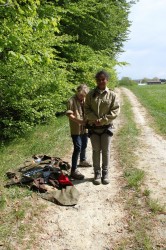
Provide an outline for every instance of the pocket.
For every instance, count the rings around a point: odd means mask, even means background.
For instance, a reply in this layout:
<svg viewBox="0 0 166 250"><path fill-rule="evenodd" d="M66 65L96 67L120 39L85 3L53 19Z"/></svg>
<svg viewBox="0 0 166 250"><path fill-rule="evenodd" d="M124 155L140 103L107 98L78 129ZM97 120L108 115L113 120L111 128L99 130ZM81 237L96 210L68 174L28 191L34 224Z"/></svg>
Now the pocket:
<svg viewBox="0 0 166 250"><path fill-rule="evenodd" d="M110 101L108 100L102 100L101 103L102 101L103 105L109 106L110 105Z"/></svg>
<svg viewBox="0 0 166 250"><path fill-rule="evenodd" d="M101 111L103 111L103 114L107 114L109 112L110 108L110 104L109 100L102 100L100 106L101 104Z"/></svg>

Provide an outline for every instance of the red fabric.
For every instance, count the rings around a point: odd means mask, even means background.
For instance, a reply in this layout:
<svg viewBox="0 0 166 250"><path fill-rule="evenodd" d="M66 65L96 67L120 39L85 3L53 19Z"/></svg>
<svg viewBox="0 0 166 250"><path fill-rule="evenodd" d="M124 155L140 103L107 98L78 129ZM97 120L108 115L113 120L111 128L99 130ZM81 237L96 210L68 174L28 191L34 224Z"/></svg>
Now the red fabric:
<svg viewBox="0 0 166 250"><path fill-rule="evenodd" d="M72 182L70 181L68 177L63 174L61 174L58 179L59 183L63 186L73 186Z"/></svg>

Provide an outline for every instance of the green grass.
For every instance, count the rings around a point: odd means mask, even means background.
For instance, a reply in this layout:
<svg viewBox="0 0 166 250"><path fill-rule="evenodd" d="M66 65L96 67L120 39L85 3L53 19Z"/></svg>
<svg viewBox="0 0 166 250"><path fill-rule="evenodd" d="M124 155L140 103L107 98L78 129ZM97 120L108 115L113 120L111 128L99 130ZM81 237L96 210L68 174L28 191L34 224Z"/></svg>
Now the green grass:
<svg viewBox="0 0 166 250"><path fill-rule="evenodd" d="M55 120L52 120L50 124L44 125L36 126L33 131L22 138L15 139L15 140L5 145L1 145L0 154L0 160L1 164L0 173L0 179L3 175L8 169L12 169L18 167L22 163L28 158L35 154L49 154L57 156L62 157L67 153L71 145L69 133L69 127L67 117L63 117Z"/></svg>
<svg viewBox="0 0 166 250"><path fill-rule="evenodd" d="M27 245L29 248L31 244L34 244L35 238L34 228L36 232L40 230L40 226L34 223L38 223L35 219L40 218L41 212L43 212L45 208L38 198L37 194L34 193L28 189L15 186L10 187L12 188L5 188L4 186L7 180L5 174L8 170L17 169L26 159L30 158L35 154L46 154L63 158L71 151L71 140L69 130L69 126L67 117L62 117L50 122L51 124L36 126L32 132L21 138L18 138L13 141L1 145L0 154L0 163L1 161L0 174L0 222L0 242L3 246L3 249L28 249ZM27 241L25 245L24 238L27 237Z"/></svg>
<svg viewBox="0 0 166 250"><path fill-rule="evenodd" d="M156 85L138 86L130 87L130 88L139 99L142 104L147 108L150 114L153 118L154 122L153 126L155 127L158 132L165 136L166 136L166 125L165 127L166 121L166 84L162 85Z"/></svg>
<svg viewBox="0 0 166 250"><path fill-rule="evenodd" d="M144 177L144 171L143 171L139 169L134 168L132 169L128 169L124 171L124 176L126 177L128 184L129 187L139 188L139 185L142 181Z"/></svg>

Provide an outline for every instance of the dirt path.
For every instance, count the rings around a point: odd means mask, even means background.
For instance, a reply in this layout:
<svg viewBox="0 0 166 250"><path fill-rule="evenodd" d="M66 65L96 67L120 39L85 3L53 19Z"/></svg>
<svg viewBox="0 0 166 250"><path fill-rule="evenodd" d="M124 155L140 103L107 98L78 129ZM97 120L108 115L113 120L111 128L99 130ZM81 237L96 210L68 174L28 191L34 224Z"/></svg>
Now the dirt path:
<svg viewBox="0 0 166 250"><path fill-rule="evenodd" d="M137 154L139 159L137 168L138 167L142 169L146 172L146 178L145 182L147 186L151 192L151 198L159 200L160 204L166 204L166 141L160 136L155 133L153 129L149 126L149 122L148 115L146 110L139 102L134 94L129 90L125 88L122 88L122 92L128 97L132 105L133 113L134 111L135 120L137 124L141 131L141 135L140 139L141 143L141 147L137 150L136 154Z"/></svg>
<svg viewBox="0 0 166 250"><path fill-rule="evenodd" d="M107 186L102 185L98 186L94 186L92 183L93 176L93 172L92 168L81 168L86 177L83 182L79 182L75 181L74 183L79 191L80 195L79 204L74 207L63 207L52 205L48 206L47 213L48 217L45 222L45 231L42 238L47 241L42 241L42 245L41 249L58 250L83 250L87 249L96 250L98 249L103 250L108 250L113 249L117 242L119 242L124 233L125 222L124 218L125 214L123 210L123 202L118 198L119 194L119 188L118 179L121 174L116 168L115 163L112 158L112 163L110 175L111 177L111 183ZM89 154L88 156L90 159L91 147L89 143L88 150Z"/></svg>

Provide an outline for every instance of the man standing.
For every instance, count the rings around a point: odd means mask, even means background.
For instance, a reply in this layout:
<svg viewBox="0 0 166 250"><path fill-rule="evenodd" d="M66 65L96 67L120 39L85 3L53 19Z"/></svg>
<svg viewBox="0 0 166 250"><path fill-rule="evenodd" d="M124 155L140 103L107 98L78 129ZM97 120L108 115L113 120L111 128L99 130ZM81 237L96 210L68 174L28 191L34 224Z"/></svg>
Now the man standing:
<svg viewBox="0 0 166 250"><path fill-rule="evenodd" d="M95 185L101 184L101 179L103 184L109 184L109 179L108 175L110 158L110 146L112 133L111 129L113 125L113 121L117 116L119 114L120 108L116 95L112 90L108 89L107 85L109 78L108 72L101 71L96 74L95 78L96 78L97 87L89 92L87 95L85 105L85 116L88 121L90 129L89 129L92 146L93 152L94 183ZM102 152L102 174L101 176L100 158Z"/></svg>
<svg viewBox="0 0 166 250"><path fill-rule="evenodd" d="M66 116L67 115L69 119L71 135L73 143L74 149L72 156L72 160L71 177L75 179L84 179L84 175L80 173L80 172L77 168L78 157L79 158L80 156L80 161L79 165L87 167L91 165L86 161L86 152L87 144L88 140L87 131L85 128L84 111L84 106L86 94L87 94L89 90L86 84L81 84L81 85L77 87L77 91L75 95L69 99L67 106Z"/></svg>

